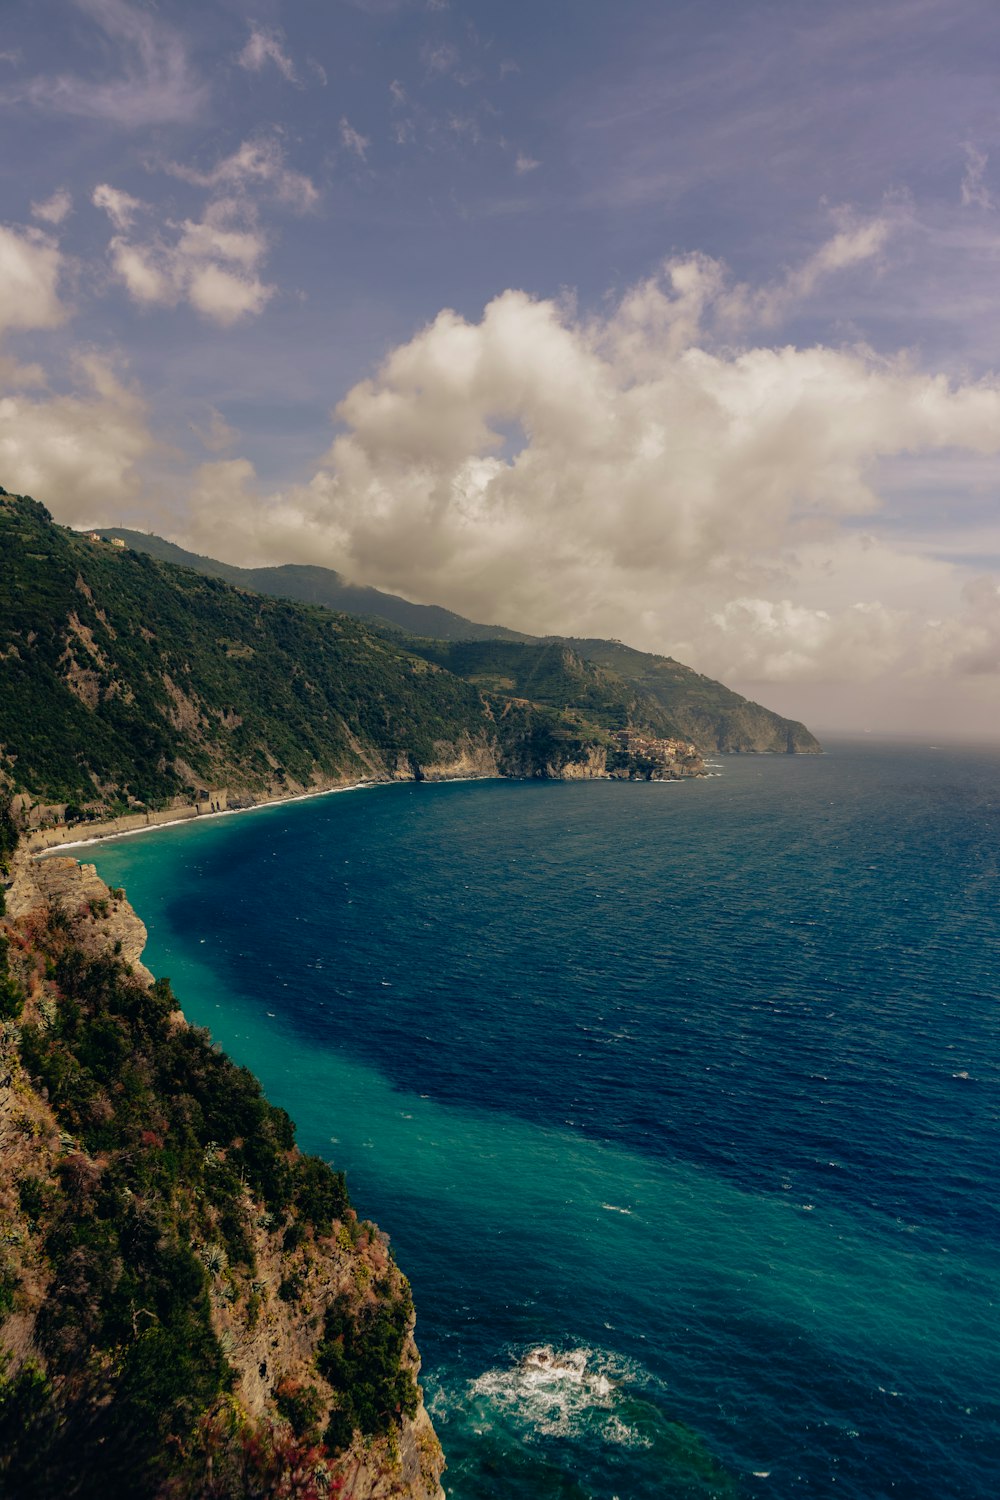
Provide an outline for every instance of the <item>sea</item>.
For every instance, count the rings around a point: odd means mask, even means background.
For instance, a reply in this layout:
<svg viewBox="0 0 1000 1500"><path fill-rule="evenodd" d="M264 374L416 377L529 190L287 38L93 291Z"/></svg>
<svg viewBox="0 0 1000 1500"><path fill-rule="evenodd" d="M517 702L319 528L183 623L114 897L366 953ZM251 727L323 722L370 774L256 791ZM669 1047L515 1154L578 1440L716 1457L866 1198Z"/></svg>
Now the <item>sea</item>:
<svg viewBox="0 0 1000 1500"><path fill-rule="evenodd" d="M291 1111L302 1146L344 1169L359 1213L385 1228L415 1294L424 1394L448 1459L444 1485L451 1500L995 1500L1000 1493L1000 1048L1000 749L833 740L822 757L720 757L707 778L673 783L478 781L369 788L212 819L94 846L81 853L111 885L123 885L149 928L148 966L171 979L186 1015L259 1076L270 1098Z"/></svg>

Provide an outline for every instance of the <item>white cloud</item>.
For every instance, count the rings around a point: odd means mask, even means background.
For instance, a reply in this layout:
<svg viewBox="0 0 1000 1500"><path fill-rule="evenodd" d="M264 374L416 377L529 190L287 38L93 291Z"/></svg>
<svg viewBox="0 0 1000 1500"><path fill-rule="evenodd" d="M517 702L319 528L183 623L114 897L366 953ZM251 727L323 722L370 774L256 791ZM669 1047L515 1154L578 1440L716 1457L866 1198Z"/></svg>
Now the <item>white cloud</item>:
<svg viewBox="0 0 1000 1500"><path fill-rule="evenodd" d="M33 494L56 509L63 522L81 524L106 520L134 500L141 488L136 466L152 447L144 405L137 395L121 383L108 363L95 355L78 357L73 364L79 388L75 393L28 398L22 394L0 394L0 469L6 489Z"/></svg>
<svg viewBox="0 0 1000 1500"><path fill-rule="evenodd" d="M515 162L515 170L520 176L531 172L538 168L541 164L539 160L529 156L523 152L518 152Z"/></svg>
<svg viewBox="0 0 1000 1500"><path fill-rule="evenodd" d="M801 265L788 271L782 279L762 288L752 288L742 285L727 289L725 297L719 295L721 285L710 287L720 324L727 322L733 327L756 326L774 327L790 309L808 299L825 278L868 262L877 262L905 212L905 205L899 204L872 218L857 219L844 209L835 214L840 224L835 233ZM715 270L721 276L723 268L716 265Z"/></svg>
<svg viewBox="0 0 1000 1500"><path fill-rule="evenodd" d="M257 278L236 273L216 263L210 262L199 266L192 272L187 288L187 295L192 305L206 317L224 326L229 326L246 317L259 315L272 295L275 288L264 284Z"/></svg>
<svg viewBox="0 0 1000 1500"><path fill-rule="evenodd" d="M28 87L27 96L34 105L48 111L105 119L129 128L141 125L189 122L202 114L207 100L207 88L193 74L182 35L159 19L152 11L117 0L74 0L78 7L92 18L119 54L120 71L114 78L96 79L73 74L37 77Z"/></svg>
<svg viewBox="0 0 1000 1500"><path fill-rule="evenodd" d="M72 211L72 196L68 190L63 188L57 190L47 199L30 203L32 216L54 226L61 224Z"/></svg>
<svg viewBox="0 0 1000 1500"><path fill-rule="evenodd" d="M775 682L828 680L866 683L877 679L898 663L906 650L910 614L889 609L882 602L860 602L835 611L812 608L784 599L737 598L727 602L710 620L720 637L710 645L726 676ZM708 630L705 648L712 635Z"/></svg>
<svg viewBox="0 0 1000 1500"><path fill-rule="evenodd" d="M251 21L249 37L236 59L239 65L248 71L260 73L268 63L276 67L286 80L293 83L297 81L294 65L283 46L282 36L279 31L266 28Z"/></svg>
<svg viewBox="0 0 1000 1500"><path fill-rule="evenodd" d="M117 232L108 244L112 268L134 301L147 305L174 305L186 301L203 316L225 327L259 314L276 290L260 276L269 242L259 226L257 201L262 191L302 213L314 206L320 196L309 178L287 167L282 144L276 135L245 140L237 150L206 171L175 162L165 163L164 170L183 181L216 194L198 217L166 222L161 229L139 238L130 233L143 203L124 192L104 183L94 191L93 202L107 212Z"/></svg>
<svg viewBox="0 0 1000 1500"><path fill-rule="evenodd" d="M41 231L32 228L18 229L0 226L0 338L7 329L37 329L54 327L64 321L67 312L59 297L59 283L63 268L63 259L56 243Z"/></svg>
<svg viewBox="0 0 1000 1500"><path fill-rule="evenodd" d="M341 117L340 124L340 136L342 145L362 160L366 160L370 140L352 127L346 117Z"/></svg>
<svg viewBox="0 0 1000 1500"><path fill-rule="evenodd" d="M186 165L170 162L163 168L170 174L193 185L212 190L221 188L230 191L246 191L253 187L268 187L277 199L297 211L304 212L315 206L319 198L318 190L307 176L291 169L286 165L284 149L276 135L256 137L243 142L235 152L223 159L213 168L204 172Z"/></svg>
<svg viewBox="0 0 1000 1500"><path fill-rule="evenodd" d="M146 206L141 201L123 190L116 189L108 184L100 184L94 189L91 202L98 208L107 213L116 229L123 232L131 227L138 212Z"/></svg>
<svg viewBox="0 0 1000 1500"><path fill-rule="evenodd" d="M243 318L259 315L276 288L261 281L257 274L267 251L267 240L257 227L252 211L238 199L221 199L209 205L201 219L167 225L174 237L169 240L162 235L136 243L123 233L114 235L108 245L112 267L133 301L143 305L175 305L186 300L198 313L223 326L230 326ZM104 186L100 206L105 208L116 227L124 227L118 191Z"/></svg>
<svg viewBox="0 0 1000 1500"><path fill-rule="evenodd" d="M704 671L756 681L881 681L887 674L941 671L941 661L988 660L992 599L979 600L959 635L933 634L938 656L929 655L926 620L964 618L957 567L857 530L860 517L877 526L876 467L898 455L1000 452L1000 383L993 379L959 384L867 350L714 343L710 329L731 325L733 291L720 264L697 257L666 263L660 275L631 290L603 317L579 318L569 307L510 290L491 302L477 323L446 310L348 393L335 412L342 429L309 483L261 500L246 469L216 471L193 521L193 536L209 548L239 529L245 559L322 560L370 584L533 631L612 634L689 659ZM785 283L810 290L821 276L877 256L885 234L879 224L845 227ZM746 293L739 308L768 316L767 302Z"/></svg>

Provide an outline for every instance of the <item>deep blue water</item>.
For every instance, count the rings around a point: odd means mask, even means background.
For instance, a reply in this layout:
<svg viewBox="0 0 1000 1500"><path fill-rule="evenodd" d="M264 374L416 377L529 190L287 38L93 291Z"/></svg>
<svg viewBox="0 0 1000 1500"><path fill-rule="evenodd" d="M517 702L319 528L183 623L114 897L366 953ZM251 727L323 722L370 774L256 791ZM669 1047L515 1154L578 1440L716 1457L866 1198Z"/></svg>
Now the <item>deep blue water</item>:
<svg viewBox="0 0 1000 1500"><path fill-rule="evenodd" d="M425 1390L450 1462L445 1485L452 1498L822 1497L993 1500L1000 1491L998 1000L1000 989L1000 751L843 744L821 758L726 759L718 777L679 785L479 783L390 787L339 795L109 843L86 852L110 884L123 884L151 930L146 962L171 977L186 1013L251 1067L298 1122L301 1143L346 1168L358 1209L384 1226L414 1287ZM552 1350L551 1370L524 1363L541 1346Z"/></svg>

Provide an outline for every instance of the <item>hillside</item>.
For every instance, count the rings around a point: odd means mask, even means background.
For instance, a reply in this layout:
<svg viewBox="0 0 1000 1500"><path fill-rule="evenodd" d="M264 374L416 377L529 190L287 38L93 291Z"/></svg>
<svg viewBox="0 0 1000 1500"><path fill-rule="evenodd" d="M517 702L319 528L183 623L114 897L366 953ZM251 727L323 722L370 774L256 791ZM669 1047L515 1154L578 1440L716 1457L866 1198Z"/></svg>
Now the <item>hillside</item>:
<svg viewBox="0 0 1000 1500"><path fill-rule="evenodd" d="M358 615L389 631L402 644L405 635L424 639L409 644L416 653L445 662L457 675L485 682L507 680L524 686L531 680L545 680L551 658L547 653L497 653L494 672L489 654L455 652L444 658L426 645L427 640L460 643L504 642L538 648L563 643L586 662L613 672L664 732L692 740L702 754L721 752L819 753L821 745L801 722L788 720L669 657L638 651L617 641L592 638L538 638L501 627L478 624L437 606L418 605L375 589L348 585L337 572L326 568L288 565L247 570L191 553L154 535L111 527L98 534L123 539L129 547L261 593L320 605ZM552 697L537 695L546 704L565 697L560 684Z"/></svg>
<svg viewBox="0 0 1000 1500"><path fill-rule="evenodd" d="M685 737L658 697L637 687L617 671L584 658L571 642L557 639L528 644L500 641L447 642L407 637L406 644L415 653L482 690L516 695L566 714L577 713L610 732L639 724L663 737Z"/></svg>
<svg viewBox="0 0 1000 1500"><path fill-rule="evenodd" d="M11 1500L70 1494L84 1500L228 1500L251 1496L306 1500L343 1493L372 1500L440 1500L441 1449L420 1399L411 1294L381 1232L353 1212L342 1173L296 1149L289 1116L264 1100L257 1082L184 1021L166 979L153 982L138 960L146 932L119 892L108 891L91 868L63 858L35 864L13 855L9 809L0 802L0 1327L0 1491Z"/></svg>
<svg viewBox="0 0 1000 1500"><path fill-rule="evenodd" d="M441 607L416 604L371 587L352 585L334 570L319 566L291 564L257 568L244 568L193 553L155 535L122 528L97 528L97 536L122 539L131 550L145 552L159 560L212 576L252 592L290 599L370 619L419 636L461 640L484 639L530 640L527 636L501 626L480 625Z"/></svg>
<svg viewBox="0 0 1000 1500"><path fill-rule="evenodd" d="M69 820L188 805L228 806L358 779L431 778L462 774L561 776L608 774L607 751L621 758L607 731L607 716L487 688L458 676L355 617L246 592L215 578L157 561L148 554L89 540L56 525L37 501L2 494L0 506L0 779L30 803L50 805ZM581 683L581 698L598 671L586 667ZM693 762L675 774L696 773Z"/></svg>
<svg viewBox="0 0 1000 1500"><path fill-rule="evenodd" d="M786 719L669 657L640 652L619 642L591 638L568 640L568 644L590 662L611 670L656 701L668 716L676 733L692 739L706 754L713 749L722 752L820 753L821 745L801 722Z"/></svg>

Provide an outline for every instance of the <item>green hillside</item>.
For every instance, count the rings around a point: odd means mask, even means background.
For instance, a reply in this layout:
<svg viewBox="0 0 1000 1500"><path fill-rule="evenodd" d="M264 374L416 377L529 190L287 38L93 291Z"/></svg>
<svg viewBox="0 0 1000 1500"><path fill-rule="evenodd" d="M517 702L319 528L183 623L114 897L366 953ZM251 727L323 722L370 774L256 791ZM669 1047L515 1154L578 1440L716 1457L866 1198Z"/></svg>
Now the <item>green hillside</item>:
<svg viewBox="0 0 1000 1500"><path fill-rule="evenodd" d="M654 700L676 725L676 732L693 740L705 754L713 750L732 752L819 753L822 746L802 723L784 718L669 657L640 652L619 642L591 638L568 640L567 644L590 662L613 671Z"/></svg>
<svg viewBox="0 0 1000 1500"><path fill-rule="evenodd" d="M0 512L0 781L38 802L71 805L70 816L172 806L225 787L231 803L355 778L457 774L562 775L610 745L608 730L634 718L636 727L656 734L660 723L651 699L645 718L638 697L600 669L576 662L574 692L552 694L542 678L511 689L451 671L412 644L348 615L247 592L217 578L160 562L148 554L89 540L55 524L37 501L2 494Z"/></svg>
<svg viewBox="0 0 1000 1500"><path fill-rule="evenodd" d="M587 660L566 641L552 640L529 644L498 641L447 642L408 637L406 643L411 650L483 690L523 698L564 713L575 714L612 732L640 725L659 736L687 738L656 696L638 689L616 671Z"/></svg>
<svg viewBox="0 0 1000 1500"><path fill-rule="evenodd" d="M580 702L580 686L549 679L553 656L550 648L565 646L583 662L614 674L616 685L609 691L620 709L626 699L656 732L692 740L703 754L723 752L818 753L822 747L804 725L774 713L668 657L638 651L613 640L550 637L542 639L497 626L482 625L435 606L418 605L375 589L349 585L332 569L302 566L244 569L186 551L154 535L110 527L98 534L123 539L131 548L265 594L321 605L365 618L403 645L466 679L561 707ZM457 649L468 642L517 644L534 649L495 654ZM454 652L441 654L429 642L455 642ZM600 723L616 723L612 704L610 714L600 713ZM595 706L605 700L605 688L595 687ZM406 642L405 635L423 638Z"/></svg>
<svg viewBox="0 0 1000 1500"><path fill-rule="evenodd" d="M248 590L356 615L415 634L455 640L484 639L531 640L526 636L503 627L478 624L441 607L416 604L374 588L349 584L336 570L318 566L290 564L258 568L243 568L190 552L155 535L119 528L99 528L97 534L107 539L120 538L130 548L174 564L221 579Z"/></svg>

